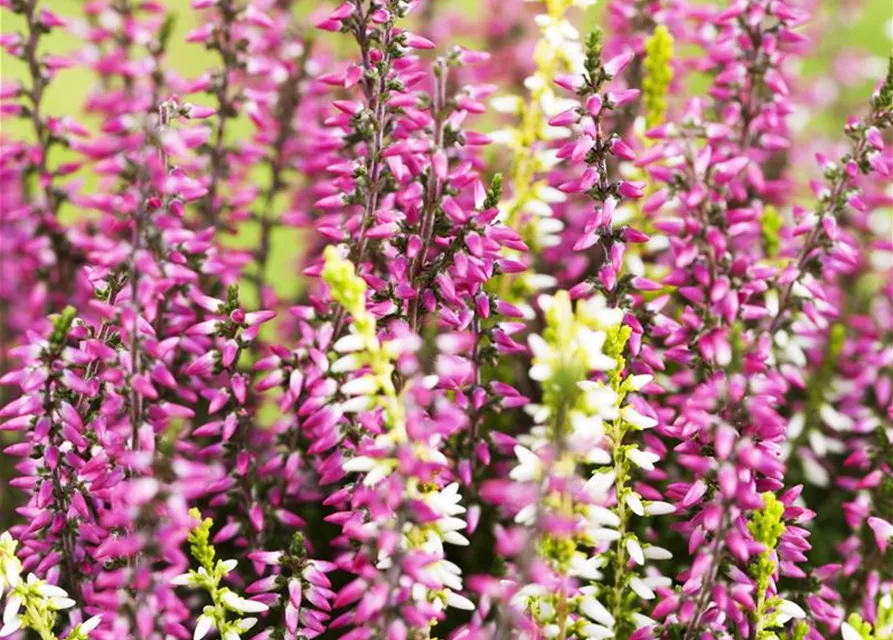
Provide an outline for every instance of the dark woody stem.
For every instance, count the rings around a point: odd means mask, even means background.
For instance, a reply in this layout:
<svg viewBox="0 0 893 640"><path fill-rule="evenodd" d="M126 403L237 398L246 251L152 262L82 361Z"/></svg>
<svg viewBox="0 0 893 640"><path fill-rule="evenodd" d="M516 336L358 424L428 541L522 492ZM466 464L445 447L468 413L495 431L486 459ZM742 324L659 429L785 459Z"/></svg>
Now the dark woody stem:
<svg viewBox="0 0 893 640"><path fill-rule="evenodd" d="M351 245L350 258L358 268L365 257L368 243L365 233L372 221L384 185L382 178L382 153L385 143L385 133L388 127L391 114L386 104L392 60L391 47L394 36L393 18L381 29L382 60L376 64L372 60L372 42L367 32L373 7L372 3L364 9L364 0L354 0L356 7L356 16L353 26L353 32L360 49L364 73L361 84L366 102L366 110L371 114L373 130L372 138L368 145L365 168L366 190L358 238ZM333 337L337 339L342 331L347 316L340 305L335 314Z"/></svg>

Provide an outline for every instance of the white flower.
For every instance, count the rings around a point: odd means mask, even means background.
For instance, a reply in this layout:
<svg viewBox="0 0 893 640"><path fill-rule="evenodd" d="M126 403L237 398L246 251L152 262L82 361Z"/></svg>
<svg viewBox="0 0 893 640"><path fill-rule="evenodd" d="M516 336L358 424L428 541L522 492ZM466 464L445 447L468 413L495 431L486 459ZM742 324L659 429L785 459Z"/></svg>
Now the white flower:
<svg viewBox="0 0 893 640"><path fill-rule="evenodd" d="M180 574L171 579L171 584L178 586L197 586L196 575L191 571L186 573Z"/></svg>
<svg viewBox="0 0 893 640"><path fill-rule="evenodd" d="M64 598L68 596L67 592L63 589L57 586L44 583L38 586L37 590L40 595L46 598L60 597Z"/></svg>
<svg viewBox="0 0 893 640"><path fill-rule="evenodd" d="M7 603L3 615L3 620L4 626L8 625L18 618L18 613L23 603L23 598L19 595L15 594L10 596L7 600Z"/></svg>
<svg viewBox="0 0 893 640"><path fill-rule="evenodd" d="M609 371L617 365L614 359L604 354L602 350L607 337L606 333L602 331L593 331L584 327L578 329L576 338L584 349L587 357L587 366L590 370L605 371Z"/></svg>
<svg viewBox="0 0 893 640"><path fill-rule="evenodd" d="M491 107L497 112L507 114L518 114L523 105L523 101L518 96L510 95L506 95L504 96L498 96L491 99L490 102Z"/></svg>
<svg viewBox="0 0 893 640"><path fill-rule="evenodd" d="M616 529L600 527L591 527L586 531L595 542L612 542L620 539L620 534Z"/></svg>
<svg viewBox="0 0 893 640"><path fill-rule="evenodd" d="M604 434L603 421L600 416L588 416L576 411L570 415L571 426L575 436L595 442L600 441Z"/></svg>
<svg viewBox="0 0 893 640"><path fill-rule="evenodd" d="M92 631L98 626L102 619L102 615L95 615L83 622L80 626L81 631L86 635Z"/></svg>
<svg viewBox="0 0 893 640"><path fill-rule="evenodd" d="M8 621L4 621L2 628L0 628L0 638L6 637L11 635L20 629L22 624L22 618L18 616L14 616Z"/></svg>
<svg viewBox="0 0 893 640"><path fill-rule="evenodd" d="M643 374L637 375L630 376L627 380L632 390L636 391L640 390L652 381L653 377L649 374Z"/></svg>
<svg viewBox="0 0 893 640"><path fill-rule="evenodd" d="M357 456L347 460L343 463L342 467L345 472L368 472L375 466L376 460L372 458L364 456Z"/></svg>
<svg viewBox="0 0 893 640"><path fill-rule="evenodd" d="M594 505L590 505L587 509L587 514L589 522L595 525L613 527L618 527L621 522L619 516L611 510L602 506Z"/></svg>
<svg viewBox="0 0 893 640"><path fill-rule="evenodd" d="M363 479L363 485L368 486L374 486L381 480L389 475L393 470L393 465L391 460L385 459L377 459L375 464L366 475Z"/></svg>
<svg viewBox="0 0 893 640"><path fill-rule="evenodd" d="M348 353L356 351L359 351L364 348L365 342L363 338L355 333L352 333L341 338L334 344L333 349L340 353Z"/></svg>
<svg viewBox="0 0 893 640"><path fill-rule="evenodd" d="M625 502L634 513L639 516L644 516L644 508L641 500L638 494L632 491L625 496Z"/></svg>
<svg viewBox="0 0 893 640"><path fill-rule="evenodd" d="M627 453L628 458L637 466L647 471L654 471L654 463L659 460L659 456L650 452L645 452L635 448L631 448Z"/></svg>
<svg viewBox="0 0 893 640"><path fill-rule="evenodd" d="M650 626L657 624L655 620L648 617L644 615L637 613L633 613L632 616L633 622L637 629Z"/></svg>
<svg viewBox="0 0 893 640"><path fill-rule="evenodd" d="M469 539L457 532L466 528L466 522L460 518L454 517L446 517L438 520L436 524L439 531L440 531L444 541L459 546L467 546L470 544Z"/></svg>
<svg viewBox="0 0 893 640"><path fill-rule="evenodd" d="M352 379L343 384L340 389L343 394L349 396L355 396L372 395L378 390L379 386L378 382L375 376L371 375L364 375L360 377Z"/></svg>
<svg viewBox="0 0 893 640"><path fill-rule="evenodd" d="M782 600L776 607L778 614L778 621L780 624L784 624L792 619L801 619L806 617L805 611L797 604L787 600Z"/></svg>
<svg viewBox="0 0 893 640"><path fill-rule="evenodd" d="M454 516L465 512L466 508L461 505L461 496L458 491L460 485L456 482L453 482L442 489L438 491L433 491L425 494L424 500L436 513L446 515Z"/></svg>
<svg viewBox="0 0 893 640"><path fill-rule="evenodd" d="M610 464L612 461L611 454L606 450L600 447L591 447L586 453L584 461L589 464L602 466Z"/></svg>
<svg viewBox="0 0 893 640"><path fill-rule="evenodd" d="M340 358L333 363L330 368L330 371L334 373L343 373L357 370L363 365L363 361L359 355L352 353Z"/></svg>
<svg viewBox="0 0 893 640"><path fill-rule="evenodd" d="M466 597L452 591L448 591L446 598L446 605L454 608L472 611L475 609L474 603Z"/></svg>
<svg viewBox="0 0 893 640"><path fill-rule="evenodd" d="M514 519L515 523L526 525L533 525L536 518L536 504L530 504L519 510Z"/></svg>
<svg viewBox="0 0 893 640"><path fill-rule="evenodd" d="M629 538L626 542L626 547L627 551L634 562L639 565L644 565L645 559L643 551L641 546L635 538Z"/></svg>
<svg viewBox="0 0 893 640"><path fill-rule="evenodd" d="M850 417L838 411L829 404L823 404L819 410L820 416L825 423L835 431L851 431L855 425L854 420Z"/></svg>
<svg viewBox="0 0 893 640"><path fill-rule="evenodd" d="M662 501L648 501L644 507L645 515L650 516L656 516L670 514L675 512L675 507L670 503Z"/></svg>
<svg viewBox="0 0 893 640"><path fill-rule="evenodd" d="M614 483L615 475L612 470L607 472L597 472L587 481L584 487L584 491L594 500L602 499L607 496L608 492Z"/></svg>
<svg viewBox="0 0 893 640"><path fill-rule="evenodd" d="M650 600L655 598L655 594L651 588L639 577L633 577L629 583L631 589L640 597L645 600Z"/></svg>
<svg viewBox="0 0 893 640"><path fill-rule="evenodd" d="M593 596L589 596L582 599L580 607L581 612L596 622L609 629L613 628L615 621L613 617L604 605Z"/></svg>
<svg viewBox="0 0 893 640"><path fill-rule="evenodd" d="M374 402L373 398L369 396L356 396L339 404L338 407L340 411L347 414L365 411L371 408Z"/></svg>
<svg viewBox="0 0 893 640"><path fill-rule="evenodd" d="M243 598L234 592L226 590L221 596L221 602L228 608L233 611L240 613L254 613L266 611L269 608L265 604L255 601Z"/></svg>
<svg viewBox="0 0 893 640"><path fill-rule="evenodd" d="M582 312L585 317L594 321L597 326L604 328L610 328L615 327L621 324L623 317L623 311L620 309L609 307L604 297L600 296L594 296L580 303Z"/></svg>
<svg viewBox="0 0 893 640"><path fill-rule="evenodd" d="M656 420L640 413L630 406L625 406L621 411L621 415L625 421L638 429L643 430L652 428L658 425Z"/></svg>
<svg viewBox="0 0 893 640"><path fill-rule="evenodd" d="M668 550L658 546L652 545L647 545L644 550L644 554L645 558L653 560L663 560L672 558L672 553Z"/></svg>
<svg viewBox="0 0 893 640"><path fill-rule="evenodd" d="M590 623L583 626L583 632L586 637L595 639L596 640L601 640L614 637L613 631L597 624Z"/></svg>
<svg viewBox="0 0 893 640"><path fill-rule="evenodd" d="M253 617L247 617L236 621L236 625L238 628L239 633L244 633L248 631L254 627L257 623L257 619Z"/></svg>
<svg viewBox="0 0 893 640"><path fill-rule="evenodd" d="M514 452L519 461L519 465L512 469L510 473L510 478L519 482L525 482L537 479L540 475L542 467L542 462L536 454L528 449L520 445L514 446Z"/></svg>
<svg viewBox="0 0 893 640"><path fill-rule="evenodd" d="M215 625L213 616L207 614L201 614L198 618L196 627L193 636L193 640L201 640Z"/></svg>
<svg viewBox="0 0 893 640"><path fill-rule="evenodd" d="M861 634L853 627L848 623L844 622L841 627L841 635L844 640L862 640Z"/></svg>
<svg viewBox="0 0 893 640"><path fill-rule="evenodd" d="M54 597L49 599L48 604L48 608L55 610L62 610L70 608L75 606L76 602L72 599L65 597Z"/></svg>

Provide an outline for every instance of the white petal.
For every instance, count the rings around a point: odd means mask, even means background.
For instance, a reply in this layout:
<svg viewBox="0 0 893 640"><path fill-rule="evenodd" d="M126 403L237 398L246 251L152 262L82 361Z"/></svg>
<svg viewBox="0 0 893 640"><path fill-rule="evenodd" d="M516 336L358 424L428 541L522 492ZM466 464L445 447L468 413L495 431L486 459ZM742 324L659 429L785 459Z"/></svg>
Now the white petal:
<svg viewBox="0 0 893 640"><path fill-rule="evenodd" d="M242 598L232 591L225 591L221 597L221 601L231 610L241 613L249 613L262 612L268 609L267 605L259 602Z"/></svg>
<svg viewBox="0 0 893 640"><path fill-rule="evenodd" d="M646 516L656 516L670 514L675 512L675 507L670 503L662 501L648 501L644 508Z"/></svg>
<svg viewBox="0 0 893 640"><path fill-rule="evenodd" d="M80 626L81 630L84 634L88 634L92 631L98 626L102 619L102 615L95 615L83 622Z"/></svg>
<svg viewBox="0 0 893 640"><path fill-rule="evenodd" d="M614 482L615 476L613 471L607 472L600 472L593 475L586 483L584 489L588 495L595 499L601 498L607 495L608 491Z"/></svg>
<svg viewBox="0 0 893 640"><path fill-rule="evenodd" d="M214 621L212 617L207 615L200 615L198 619L196 627L194 631L193 640L201 640L208 632L212 628Z"/></svg>
<svg viewBox="0 0 893 640"><path fill-rule="evenodd" d="M613 628L615 621L613 617L609 612L606 607L593 596L582 599L581 611L590 618L609 629Z"/></svg>
<svg viewBox="0 0 893 640"><path fill-rule="evenodd" d="M371 375L364 375L360 377L352 379L343 384L340 389L343 394L349 396L372 395L377 391L379 386L375 376Z"/></svg>
<svg viewBox="0 0 893 640"><path fill-rule="evenodd" d="M67 592L63 589L57 586L48 584L43 584L38 587L38 593L43 596L47 598L56 597L61 597L63 598L68 596Z"/></svg>
<svg viewBox="0 0 893 640"><path fill-rule="evenodd" d="M472 601L465 597L452 591L448 592L446 597L447 605L454 608L472 611L476 608Z"/></svg>
<svg viewBox="0 0 893 640"><path fill-rule="evenodd" d="M590 522L596 525L614 527L618 527L621 522L619 516L608 508L596 505L590 505L587 511L587 515Z"/></svg>
<svg viewBox="0 0 893 640"><path fill-rule="evenodd" d="M637 565L644 565L645 561L643 551L640 544L633 538L629 538L626 543L626 548L630 556Z"/></svg>
<svg viewBox="0 0 893 640"><path fill-rule="evenodd" d="M365 456L358 456L348 460L343 463L342 467L345 472L369 472L375 465L375 460Z"/></svg>
<svg viewBox="0 0 893 640"><path fill-rule="evenodd" d="M189 572L178 575L171 579L171 584L179 586L193 586L195 583L195 576L190 572Z"/></svg>
<svg viewBox="0 0 893 640"><path fill-rule="evenodd" d="M65 597L54 597L49 600L49 607L56 610L62 610L70 608L75 606L76 602L72 599Z"/></svg>
<svg viewBox="0 0 893 640"><path fill-rule="evenodd" d="M806 617L806 613L800 606L793 602L786 600L782 600L777 607L778 611L794 619L801 619Z"/></svg>
<svg viewBox="0 0 893 640"><path fill-rule="evenodd" d="M658 424L657 421L640 413L630 406L626 406L620 411L624 420L641 430L653 428Z"/></svg>
<svg viewBox="0 0 893 640"><path fill-rule="evenodd" d="M241 634L248 631L254 627L257 622L257 618L251 617L246 617L248 618L243 618L236 623Z"/></svg>
<svg viewBox="0 0 893 640"><path fill-rule="evenodd" d="M647 559L658 560L672 559L672 553L668 550L658 546L650 545L645 547L644 551L644 555Z"/></svg>
<svg viewBox="0 0 893 640"><path fill-rule="evenodd" d="M659 458L658 456L652 453L633 448L628 451L627 454L628 458L637 466L647 471L651 471L654 470L654 464Z"/></svg>
<svg viewBox="0 0 893 640"><path fill-rule="evenodd" d="M332 348L339 353L348 353L361 350L364 346L364 339L360 336L356 334L349 334L339 339Z"/></svg>
<svg viewBox="0 0 893 640"><path fill-rule="evenodd" d="M3 615L3 623L8 624L17 618L19 610L23 603L22 597L18 595L11 595L8 599Z"/></svg>
<svg viewBox="0 0 893 640"><path fill-rule="evenodd" d="M644 516L644 508L641 500L638 494L634 492L631 492L625 496L625 502L634 513L639 516Z"/></svg>
<svg viewBox="0 0 893 640"><path fill-rule="evenodd" d="M649 374L642 374L640 375L634 375L629 377L628 380L630 386L634 391L638 391L650 383L653 378L653 376Z"/></svg>
<svg viewBox="0 0 893 640"><path fill-rule="evenodd" d="M451 544L459 546L468 546L470 543L470 541L462 535L454 531L448 531L443 536L444 541Z"/></svg>
<svg viewBox="0 0 893 640"><path fill-rule="evenodd" d="M614 636L613 631L597 624L588 624L583 626L583 633L589 638L596 640L605 640Z"/></svg>
<svg viewBox="0 0 893 640"><path fill-rule="evenodd" d="M860 633L848 623L844 622L841 627L841 633L843 640L862 640L862 637Z"/></svg>
<svg viewBox="0 0 893 640"><path fill-rule="evenodd" d="M4 623L0 631L0 638L5 637L11 635L20 629L22 622L22 617L16 616L9 621Z"/></svg>
<svg viewBox="0 0 893 640"><path fill-rule="evenodd" d="M551 376L552 372L551 366L545 363L537 363L532 366L529 371L529 377L533 380L540 382L547 380Z"/></svg>
<svg viewBox="0 0 893 640"><path fill-rule="evenodd" d="M639 577L633 577L629 583L632 590L644 600L650 600L655 598L655 594Z"/></svg>

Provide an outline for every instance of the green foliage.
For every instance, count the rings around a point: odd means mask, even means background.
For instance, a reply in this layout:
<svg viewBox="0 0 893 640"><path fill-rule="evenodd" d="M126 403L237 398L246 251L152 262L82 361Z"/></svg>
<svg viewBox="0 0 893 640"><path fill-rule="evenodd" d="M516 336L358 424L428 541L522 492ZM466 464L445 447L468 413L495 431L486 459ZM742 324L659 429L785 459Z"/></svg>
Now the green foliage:
<svg viewBox="0 0 893 640"><path fill-rule="evenodd" d="M588 35L585 47L585 57L584 66L585 70L584 79L584 85L578 90L578 94L582 96L587 96L597 93L605 82L610 79L603 66L602 61L602 48L603 44L602 39L603 35L601 29L595 29Z"/></svg>
<svg viewBox="0 0 893 640"><path fill-rule="evenodd" d="M663 25L658 25L653 34L645 42L644 76L642 82L643 98L646 114L646 127L651 128L657 126L662 122L665 116L667 105L667 96L673 76L671 64L673 53L673 38L668 29Z"/></svg>
<svg viewBox="0 0 893 640"><path fill-rule="evenodd" d="M202 519L199 510L195 508L190 510L190 515L200 521L200 524L191 531L188 536L188 541L190 545L190 551L192 555L199 563L203 567L209 572L213 571L216 550L210 542L210 533L213 523L212 518L206 518Z"/></svg>
<svg viewBox="0 0 893 640"><path fill-rule="evenodd" d="M65 307L61 313L57 315L51 316L53 328L48 340L51 351L55 352L63 346L76 315L76 311L74 307L69 305Z"/></svg>
<svg viewBox="0 0 893 640"><path fill-rule="evenodd" d="M878 111L890 111L893 107L893 55L891 55L888 61L888 67L885 81L872 101L872 107Z"/></svg>
<svg viewBox="0 0 893 640"><path fill-rule="evenodd" d="M784 505L770 492L765 492L763 496L763 508L755 512L751 520L748 524L748 528L756 541L765 545L767 551L774 550L778 540L786 528L783 522Z"/></svg>
<svg viewBox="0 0 893 640"><path fill-rule="evenodd" d="M36 577L33 573L28 575L26 580L21 574L23 567L16 554L17 543L7 531L0 535L0 597L6 592L7 600L3 611L2 630L1 634L5 637L21 629L32 630L42 640L57 640L54 631L57 620L57 612L75 605L64 590ZM94 617L75 628L68 637L72 640L86 640L88 633L99 623L99 617Z"/></svg>
<svg viewBox="0 0 893 640"><path fill-rule="evenodd" d="M779 640L779 635L770 629L781 628L789 616L782 618L786 612L782 607L797 607L791 603L787 602L775 595L770 595L770 589L776 570L774 551L786 527L783 521L785 507L772 492L765 492L763 496L763 508L755 512L748 524L748 528L755 541L765 546L764 550L750 566L749 571L756 584L757 608L754 612L756 640Z"/></svg>
<svg viewBox="0 0 893 640"><path fill-rule="evenodd" d="M210 540L210 533L214 522L209 518L202 519L198 509L192 508L189 514L200 522L189 533L188 539L191 554L200 566L197 571L192 570L173 579L172 584L203 589L210 597L212 604L205 606L197 621L194 639L199 640L211 629L216 629L223 640L237 640L257 623L257 619L252 617L243 617L243 614L266 611L268 607L261 603L243 598L231 589L223 585L224 578L238 565L236 560L215 560L216 551Z"/></svg>
<svg viewBox="0 0 893 640"><path fill-rule="evenodd" d="M875 635L872 626L869 622L863 620L859 614L853 613L848 618L846 623L864 640L875 640Z"/></svg>
<svg viewBox="0 0 893 640"><path fill-rule="evenodd" d="M337 247L329 244L324 251L325 263L322 273L322 278L330 288L333 299L353 316L355 321L365 314L365 299L366 283L356 275L354 266L352 262L341 257Z"/></svg>
<svg viewBox="0 0 893 640"><path fill-rule="evenodd" d="M778 253L780 246L780 238L779 233L783 225L783 218L776 208L768 204L764 209L761 219L761 226L764 248L767 256L771 257L775 257Z"/></svg>
<svg viewBox="0 0 893 640"><path fill-rule="evenodd" d="M499 204L503 189L503 179L501 173L496 173L492 178L490 186L488 190L486 199L482 207L483 210L491 209Z"/></svg>

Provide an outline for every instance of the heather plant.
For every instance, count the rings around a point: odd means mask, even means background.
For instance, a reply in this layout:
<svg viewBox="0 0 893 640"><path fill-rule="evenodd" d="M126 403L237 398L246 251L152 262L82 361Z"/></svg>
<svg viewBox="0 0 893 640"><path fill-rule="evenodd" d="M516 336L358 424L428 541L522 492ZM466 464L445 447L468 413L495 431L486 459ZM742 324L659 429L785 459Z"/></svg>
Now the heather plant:
<svg viewBox="0 0 893 640"><path fill-rule="evenodd" d="M131 638L309 639L884 640L893 636L893 142L893 61L864 60L873 86L861 92L832 69L819 83L807 76L836 41L818 1L550 0L477 4L422 0L352 0L315 6L292 0L92 0L77 6L43 0L3 0L0 258L0 479L0 637L84 640ZM82 87L59 101L67 77Z"/></svg>

